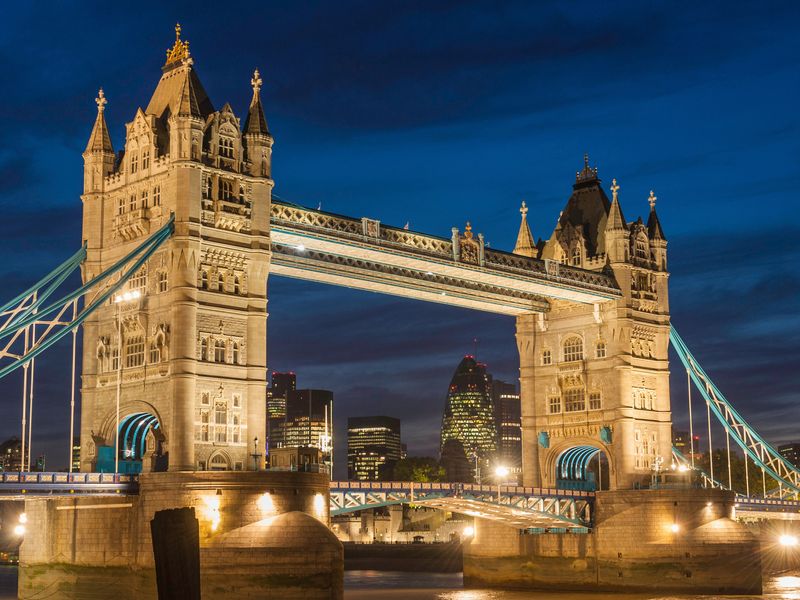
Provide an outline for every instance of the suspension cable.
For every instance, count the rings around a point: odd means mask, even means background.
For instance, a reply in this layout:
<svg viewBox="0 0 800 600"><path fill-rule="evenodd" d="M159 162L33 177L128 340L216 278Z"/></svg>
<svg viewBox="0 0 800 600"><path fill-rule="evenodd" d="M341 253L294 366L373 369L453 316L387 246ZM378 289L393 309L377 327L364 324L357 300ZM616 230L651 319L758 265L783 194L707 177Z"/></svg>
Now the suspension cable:
<svg viewBox="0 0 800 600"><path fill-rule="evenodd" d="M78 328L72 329L72 359L71 382L70 417L69 446L68 460L69 462L69 473L73 473L74 426L75 397L76 377L76 364L77 338ZM77 314L78 300L76 299L73 304L73 320L77 318Z"/></svg>
<svg viewBox="0 0 800 600"><path fill-rule="evenodd" d="M744 452L745 472L746 490L746 494L749 498L750 495L749 474L748 460L748 456L747 452Z"/></svg>
<svg viewBox="0 0 800 600"><path fill-rule="evenodd" d="M714 478L713 452L712 445L712 434L711 430L710 409L710 403L707 399L706 403L707 405L708 437L709 454L710 472L710 476L713 481Z"/></svg>
<svg viewBox="0 0 800 600"><path fill-rule="evenodd" d="M690 448L690 457L692 469L695 468L694 445L693 424L692 409L691 386L691 377L688 367L686 371L687 375L688 408L689 420Z"/></svg>
<svg viewBox="0 0 800 600"><path fill-rule="evenodd" d="M762 466L762 481L763 493L763 497L766 498L766 489L765 474L765 470Z"/></svg>
<svg viewBox="0 0 800 600"><path fill-rule="evenodd" d="M729 489L733 489L732 484L731 460L730 449L730 434L726 429L726 441L727 457L728 479L728 485Z"/></svg>
<svg viewBox="0 0 800 600"><path fill-rule="evenodd" d="M32 433L33 414L34 392L35 364L35 357L31 361L30 375L29 398L28 423L28 435L27 458L27 472L30 472L31 459ZM36 347L36 322L32 326L32 347Z"/></svg>
<svg viewBox="0 0 800 600"><path fill-rule="evenodd" d="M23 382L22 405L21 430L20 472L24 470L26 446L27 396L29 364L25 363L23 370ZM25 328L24 333L24 353L27 354L29 345L29 332L28 328Z"/></svg>

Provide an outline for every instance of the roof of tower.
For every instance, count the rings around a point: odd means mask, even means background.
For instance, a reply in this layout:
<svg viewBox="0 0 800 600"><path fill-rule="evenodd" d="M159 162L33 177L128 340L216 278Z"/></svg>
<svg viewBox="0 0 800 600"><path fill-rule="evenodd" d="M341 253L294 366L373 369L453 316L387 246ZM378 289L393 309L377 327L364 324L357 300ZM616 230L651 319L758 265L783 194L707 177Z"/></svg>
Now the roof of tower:
<svg viewBox="0 0 800 600"><path fill-rule="evenodd" d="M651 189L648 200L650 204L650 211L647 223L648 235L649 238L655 240L660 240L667 241L655 209L655 207L657 198Z"/></svg>
<svg viewBox="0 0 800 600"><path fill-rule="evenodd" d="M96 99L98 110L96 119L86 148L86 152L108 152L113 153L113 148L108 129L104 116L104 108L107 103L103 90L101 88Z"/></svg>
<svg viewBox="0 0 800 600"><path fill-rule="evenodd" d="M588 156L584 155L584 169L577 173L573 191L559 219L557 229L562 228L568 223L578 230L583 232L586 238L587 251L591 255L598 254L598 249L603 247L602 235L611 205L605 193L602 188L597 169L589 166Z"/></svg>
<svg viewBox="0 0 800 600"><path fill-rule="evenodd" d="M193 61L189 53L189 42L180 39L180 25L176 25L176 40L174 46L167 53L167 61L162 68L163 74L150 100L145 112L160 118L166 116L167 111L171 114L204 118L214 112L214 108L193 67Z"/></svg>
<svg viewBox="0 0 800 600"><path fill-rule="evenodd" d="M537 253L536 247L527 220L527 215L528 209L524 200L520 209L521 217L521 222L516 243L514 248L513 253L531 257L535 257Z"/></svg>
<svg viewBox="0 0 800 600"><path fill-rule="evenodd" d="M246 134L253 134L270 135L265 117L262 103L260 97L260 90L263 82L260 76L258 69L256 69L251 80L251 84L253 88L253 95L245 122L243 132Z"/></svg>

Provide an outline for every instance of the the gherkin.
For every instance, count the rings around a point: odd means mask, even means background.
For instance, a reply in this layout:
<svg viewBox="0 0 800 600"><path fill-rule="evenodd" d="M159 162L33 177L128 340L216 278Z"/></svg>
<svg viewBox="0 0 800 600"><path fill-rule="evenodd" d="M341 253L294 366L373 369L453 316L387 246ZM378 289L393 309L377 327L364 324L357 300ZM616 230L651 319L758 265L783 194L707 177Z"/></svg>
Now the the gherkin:
<svg viewBox="0 0 800 600"><path fill-rule="evenodd" d="M486 371L486 366L476 362L473 356L467 355L462 360L456 370L450 383L441 428L441 450L448 439L455 439L461 442L469 459L474 460L475 454L483 464L492 457L496 449L496 427L491 394L491 376Z"/></svg>

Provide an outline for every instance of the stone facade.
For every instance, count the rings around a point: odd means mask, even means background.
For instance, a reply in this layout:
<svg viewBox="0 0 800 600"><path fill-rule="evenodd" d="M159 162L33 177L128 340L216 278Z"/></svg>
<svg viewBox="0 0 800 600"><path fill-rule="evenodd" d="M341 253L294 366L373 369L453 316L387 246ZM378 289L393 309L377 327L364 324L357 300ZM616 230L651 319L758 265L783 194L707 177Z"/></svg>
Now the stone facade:
<svg viewBox="0 0 800 600"><path fill-rule="evenodd" d="M612 201L606 197L595 169L587 164L577 175L572 194L549 240L533 245L523 206L523 220L515 253L544 259L548 270L557 273L565 264L612 275L623 295L615 301L592 305L553 300L549 312L517 316L517 340L520 362L524 486L556 487L556 467L564 451L580 446L596 447L604 453L610 473L606 489L625 489L647 481L658 461L668 465L671 460L671 423L668 356L669 328L668 276L666 260L666 242L655 209L655 199L651 191L649 220L628 222L623 218L615 179L612 186Z"/></svg>
<svg viewBox="0 0 800 600"><path fill-rule="evenodd" d="M595 509L595 527L587 534L565 533L523 534L506 526L477 518L474 539L464 546L464 580L466 586L567 590L604 590L665 592L670 591L700 594L760 594L762 584L761 543L745 526L733 520L734 494L721 490L629 490L598 493Z"/></svg>
<svg viewBox="0 0 800 600"><path fill-rule="evenodd" d="M124 600L156 598L155 571L149 523L158 510L193 506L199 523L202 598L261 597L267 592L281 598L336 600L342 598L342 546L330 530L328 480L325 474L277 472L244 473L224 472L188 473L151 473L141 475L139 496L97 497L28 500L25 507L31 526L20 549L19 598L38 598L58 587L59 598L78 600L115 597Z"/></svg>
<svg viewBox="0 0 800 600"><path fill-rule="evenodd" d="M127 302L111 303L93 313L84 325L81 437L81 470L97 470L97 447L115 445L117 366L121 359L121 419L136 412L156 416L158 425L148 429L143 465L145 471L158 464L171 470L250 469L263 466L265 431L267 281L270 259L269 215L273 183L270 168L272 143L260 98L261 83L257 70L252 80L253 98L243 127L228 103L215 111L198 78L187 46L178 36L147 108L138 110L127 127L124 149L115 155L104 117L106 99L101 89L97 117L84 157L83 238L88 251L82 274L86 282L130 252L174 215L175 233L121 290L141 293L139 298Z"/></svg>

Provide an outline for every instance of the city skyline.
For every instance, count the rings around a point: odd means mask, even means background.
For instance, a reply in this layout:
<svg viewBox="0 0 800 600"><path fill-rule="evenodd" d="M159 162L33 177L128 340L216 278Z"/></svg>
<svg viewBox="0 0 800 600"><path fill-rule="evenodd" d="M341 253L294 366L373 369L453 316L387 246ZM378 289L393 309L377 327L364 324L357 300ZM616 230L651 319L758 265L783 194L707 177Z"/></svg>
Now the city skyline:
<svg viewBox="0 0 800 600"><path fill-rule="evenodd" d="M777 4L768 15L763 8L740 4L723 14L698 6L685 16L643 7L597 16L596 23L551 10L523 14L502 43L488 28L501 17L488 11L485 26L468 7L449 15L476 30L472 42L460 42L446 64L427 64L426 57L454 42L446 36L428 38L413 17L438 15L414 7L390 22L379 7L361 18L385 31L381 42L368 43L367 33L349 43L314 27L326 54L292 45L306 22L279 5L264 8L285 24L276 39L238 36L229 50L241 65L227 69L228 54L214 50L208 25L179 7L165 13L143 11L125 26L141 30L114 53L97 52L89 40L61 36L29 53L9 53L24 43L9 28L5 52L15 93L6 98L8 112L25 116L23 128L13 122L3 131L5 146L19 152L2 155L3 183L10 218L3 230L2 249L21 258L0 272L9 289L20 289L71 252L78 240L80 159L93 117L96 88L105 87L110 134L119 143L125 122L150 91L173 21L183 20L205 84L214 98L223 90L238 90L237 112L247 105L252 67L263 69L265 110L276 139L275 170L277 196L334 212L363 215L441 235L469 220L497 248L511 249L517 234L519 200L527 199L534 237L546 237L569 194L570 179L587 151L606 187L617 176L624 204L644 214L649 188L659 195L659 213L670 240L671 296L674 320L722 389L739 405L744 416L776 445L792 441L796 383L789 374L797 359L798 320L793 310L799 281L789 268L798 258L789 196L796 183L796 80L785 57L797 54L797 39L773 33L792 21L793 7ZM428 444L427 454L435 454L439 390L445 387L451 354L469 352L476 334L498 377L515 382L517 365L512 319L279 278L270 278L269 368L283 370L290 365L307 374L309 386L335 388L346 400L336 417L376 399L402 408L416 438L407 439L411 447ZM67 410L68 356L66 351L42 360L34 454L66 454L69 443L63 426ZM538 20L558 37L573 26L582 34L573 48L525 46L522 29ZM725 31L748 29L742 43L722 56L710 46L702 26L713 20ZM100 11L79 6L68 16L101 31L113 26L116 8ZM80 73L58 79L60 93L30 65L49 64L56 79L67 55L81 65ZM683 373L673 368L673 406L678 426L685 427ZM416 67L411 75L400 58L407 38L430 43L409 58ZM21 33L34 16L24 7L16 7L5 26ZM402 103L369 82L411 90ZM44 210L50 215L40 237L25 233ZM65 17L54 7L54 19L36 23L45 36ZM411 181L401 193L393 184L399 162ZM409 383L381 384L388 372L407 372ZM401 327L382 337L387 311ZM487 44L500 49L478 61L475 49ZM662 26L642 36L655 10ZM771 97L766 111L762 89L789 91ZM1 389L9 396L19 383L13 375ZM698 47L715 58L695 61ZM573 92L578 82L587 89L587 99ZM468 83L489 75L485 89ZM294 68L298 64L316 64L314 72ZM18 433L12 418L4 437ZM643 59L619 64L635 52ZM318 8L325 23L336 17ZM474 157L462 148L482 146ZM787 342L776 350L777 335Z"/></svg>

